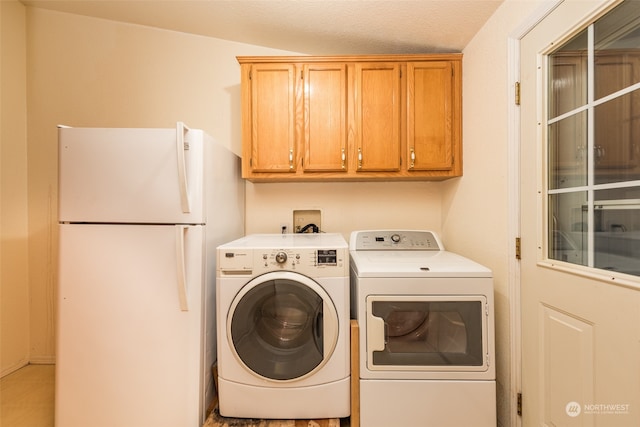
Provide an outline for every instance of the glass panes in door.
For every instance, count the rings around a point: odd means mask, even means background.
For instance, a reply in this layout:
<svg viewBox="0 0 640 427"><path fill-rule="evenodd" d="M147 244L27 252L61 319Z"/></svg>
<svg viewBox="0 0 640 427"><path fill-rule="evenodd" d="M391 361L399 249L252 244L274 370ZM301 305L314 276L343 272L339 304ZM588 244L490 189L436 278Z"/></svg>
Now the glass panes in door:
<svg viewBox="0 0 640 427"><path fill-rule="evenodd" d="M640 2L626 0L546 55L547 73L546 144L547 174L547 237L549 258L569 263L640 276L640 269L636 265L640 256L640 142Z"/></svg>

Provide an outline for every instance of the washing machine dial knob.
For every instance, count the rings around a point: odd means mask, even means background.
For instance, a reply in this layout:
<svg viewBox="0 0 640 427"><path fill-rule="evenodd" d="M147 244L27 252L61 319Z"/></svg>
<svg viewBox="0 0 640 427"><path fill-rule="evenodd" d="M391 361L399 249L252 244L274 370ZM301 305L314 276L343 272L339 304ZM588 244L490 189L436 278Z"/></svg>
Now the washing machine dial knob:
<svg viewBox="0 0 640 427"><path fill-rule="evenodd" d="M397 243L399 243L401 240L401 236L398 234L393 234L391 237L392 242Z"/></svg>
<svg viewBox="0 0 640 427"><path fill-rule="evenodd" d="M282 264L286 262L287 260L287 255L286 253L281 251L276 254L275 259L278 264Z"/></svg>

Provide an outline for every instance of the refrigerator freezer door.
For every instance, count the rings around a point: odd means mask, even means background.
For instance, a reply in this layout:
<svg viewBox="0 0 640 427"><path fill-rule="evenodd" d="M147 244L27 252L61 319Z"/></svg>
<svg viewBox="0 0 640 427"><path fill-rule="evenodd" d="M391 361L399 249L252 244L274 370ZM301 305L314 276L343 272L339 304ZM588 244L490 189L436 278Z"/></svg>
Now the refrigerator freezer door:
<svg viewBox="0 0 640 427"><path fill-rule="evenodd" d="M203 205L205 146L214 142L200 130L188 130L179 123L176 129L71 128L59 128L59 222L117 223L168 223L199 224L205 222Z"/></svg>
<svg viewBox="0 0 640 427"><path fill-rule="evenodd" d="M204 347L211 344L203 343L202 314L204 287L203 248L204 226L61 224L60 229L59 302L55 426L60 427L92 426L97 427L132 426L175 427L201 427L205 405L201 392L209 368L204 366ZM183 238L184 254L179 253L178 238ZM187 311L181 304L180 291L185 290L183 302L189 306ZM179 272L180 262L184 263L184 274ZM182 284L179 274L187 281Z"/></svg>

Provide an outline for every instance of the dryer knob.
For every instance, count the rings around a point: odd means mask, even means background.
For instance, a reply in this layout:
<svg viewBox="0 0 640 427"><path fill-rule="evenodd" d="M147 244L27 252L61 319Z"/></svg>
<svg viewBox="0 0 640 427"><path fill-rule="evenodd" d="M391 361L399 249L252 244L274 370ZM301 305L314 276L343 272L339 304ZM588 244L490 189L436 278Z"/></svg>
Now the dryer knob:
<svg viewBox="0 0 640 427"><path fill-rule="evenodd" d="M287 254L284 252L278 252L275 257L275 259L278 264L282 264L286 262L287 260Z"/></svg>
<svg viewBox="0 0 640 427"><path fill-rule="evenodd" d="M399 243L401 240L401 236L398 234L393 234L391 237L392 242L397 243Z"/></svg>

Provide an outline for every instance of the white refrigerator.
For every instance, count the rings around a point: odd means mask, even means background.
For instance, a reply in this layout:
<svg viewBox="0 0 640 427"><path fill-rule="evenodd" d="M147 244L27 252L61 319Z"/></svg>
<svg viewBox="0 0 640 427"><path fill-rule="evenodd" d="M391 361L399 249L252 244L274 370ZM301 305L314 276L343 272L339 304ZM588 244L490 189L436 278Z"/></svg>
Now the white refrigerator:
<svg viewBox="0 0 640 427"><path fill-rule="evenodd" d="M213 378L211 370L216 358L215 291L215 248L222 243L241 237L244 231L244 184L240 176L240 159L203 132L178 123L173 129L59 128L59 251L55 418L55 427L200 427L213 396Z"/></svg>

